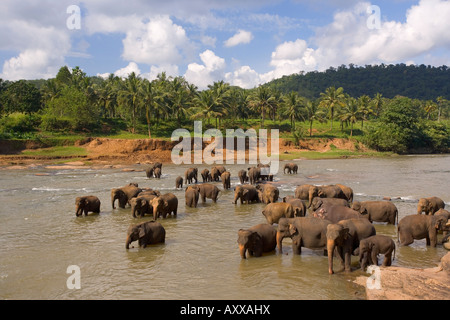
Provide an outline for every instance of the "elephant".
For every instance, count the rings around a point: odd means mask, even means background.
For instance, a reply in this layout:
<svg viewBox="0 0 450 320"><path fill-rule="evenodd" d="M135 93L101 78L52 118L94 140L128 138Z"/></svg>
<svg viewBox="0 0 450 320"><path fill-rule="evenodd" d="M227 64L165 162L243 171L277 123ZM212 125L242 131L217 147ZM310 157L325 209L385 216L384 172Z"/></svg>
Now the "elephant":
<svg viewBox="0 0 450 320"><path fill-rule="evenodd" d="M396 206L392 202L388 201L362 201L364 202L355 201L352 205L352 209L357 211L363 215L366 215L370 222L376 221L377 222L386 222L389 224L395 224L397 219L397 225L398 223L398 210Z"/></svg>
<svg viewBox="0 0 450 320"><path fill-rule="evenodd" d="M296 212L296 215L302 217L306 216L307 210L305 203L301 200L293 197L284 197L283 200L283 202L291 204Z"/></svg>
<svg viewBox="0 0 450 320"><path fill-rule="evenodd" d="M362 215L358 212L348 207L339 205L326 205L321 207L313 213L313 216L331 221L333 223L337 223L340 221L355 218L363 218L368 221L367 216Z"/></svg>
<svg viewBox="0 0 450 320"><path fill-rule="evenodd" d="M270 165L268 164L263 164L259 163L257 166L257 168L259 168L260 175L259 178L264 181L269 181L271 178L273 181L273 176L274 175L270 174Z"/></svg>
<svg viewBox="0 0 450 320"><path fill-rule="evenodd" d="M186 206L196 208L198 203L200 193L199 189L195 187L190 186L186 188L185 193L185 202Z"/></svg>
<svg viewBox="0 0 450 320"><path fill-rule="evenodd" d="M192 184L193 182L194 179L196 184L198 181L197 177L198 175L198 169L196 168L190 168L185 171L185 180L186 184Z"/></svg>
<svg viewBox="0 0 450 320"><path fill-rule="evenodd" d="M314 187L313 185L305 184L303 185L297 186L295 190L295 197L302 200L309 200L309 193L310 187Z"/></svg>
<svg viewBox="0 0 450 320"><path fill-rule="evenodd" d="M423 212L428 215L433 215L434 213L440 209L444 209L445 208L445 204L443 200L437 197L429 197L427 198L420 198L417 207L417 213L420 214Z"/></svg>
<svg viewBox="0 0 450 320"><path fill-rule="evenodd" d="M179 176L175 179L176 189L183 188L183 178L180 176Z"/></svg>
<svg viewBox="0 0 450 320"><path fill-rule="evenodd" d="M282 240L287 237L292 238L292 248L294 254L301 254L301 247L305 247L311 249L322 249L326 250L327 239L326 236L327 226L331 223L330 221L312 217L297 217L295 218L280 218L277 231L277 243L278 251L282 254Z"/></svg>
<svg viewBox="0 0 450 320"><path fill-rule="evenodd" d="M311 204L313 198L319 196L317 197L326 198L339 198L349 200L340 187L336 185L327 185L323 186L314 186L310 187L309 192L309 204Z"/></svg>
<svg viewBox="0 0 450 320"><path fill-rule="evenodd" d="M321 208L323 206L338 205L342 206L351 207L350 206L347 200L338 198L326 198L314 197L311 203L308 208L314 212Z"/></svg>
<svg viewBox="0 0 450 320"><path fill-rule="evenodd" d="M207 182L211 182L212 180L211 174L210 174L209 170L205 168L206 169L202 170L201 174L203 183Z"/></svg>
<svg viewBox="0 0 450 320"><path fill-rule="evenodd" d="M156 168L159 168L159 173L161 174L162 167L162 163L158 162L156 162L151 166L146 169L146 175L149 179L150 178L154 177L154 172Z"/></svg>
<svg viewBox="0 0 450 320"><path fill-rule="evenodd" d="M255 186L248 184L241 185L239 185L235 187L234 192L235 190L233 203L236 204L239 198L242 205L244 201L248 204L252 202L260 202L259 198L258 191Z"/></svg>
<svg viewBox="0 0 450 320"><path fill-rule="evenodd" d="M98 213L96 214L100 213L100 207L101 203L98 197L94 196L90 195L92 196L87 196L77 197L75 201L76 209L76 216L83 216L83 212L87 217L88 212Z"/></svg>
<svg viewBox="0 0 450 320"><path fill-rule="evenodd" d="M226 171L221 174L221 178L223 185L224 190L227 190L231 188L231 184L230 179L231 179L231 175L229 171Z"/></svg>
<svg viewBox="0 0 450 320"><path fill-rule="evenodd" d="M259 224L247 229L240 229L238 232L238 238L237 242L239 246L240 253L241 259L246 259L246 250L251 256L258 257L262 256L262 253L274 251L276 247L276 238L277 232L275 228L268 224Z"/></svg>
<svg viewBox="0 0 450 320"><path fill-rule="evenodd" d="M244 185L247 181L248 183L248 179L247 172L246 170L240 170L238 173L238 175L241 185Z"/></svg>
<svg viewBox="0 0 450 320"><path fill-rule="evenodd" d="M176 215L177 217L178 199L173 193L167 193L162 195L151 200L150 204L151 204L153 212L153 219L156 220L161 214L164 219L167 215L173 213L175 217Z"/></svg>
<svg viewBox="0 0 450 320"><path fill-rule="evenodd" d="M260 199L260 201L266 204L270 203L274 203L278 201L279 195L279 191L277 187L273 185L269 184L260 184L255 187L258 191Z"/></svg>
<svg viewBox="0 0 450 320"><path fill-rule="evenodd" d="M437 243L437 230L446 230L446 225L449 219L444 215L425 215L417 214L415 215L409 215L402 218L399 222L397 227L398 233L398 240L401 245L404 246L408 245L414 242L414 240L426 239L426 245L429 246L436 247Z"/></svg>
<svg viewBox="0 0 450 320"><path fill-rule="evenodd" d="M140 217L144 217L145 214L153 214L153 210L151 204L151 200L152 200L158 196L155 194L151 194L145 193L147 194L141 194L137 196L139 197L132 198L130 201L132 215L135 219L136 217L136 212Z"/></svg>
<svg viewBox="0 0 450 320"><path fill-rule="evenodd" d="M125 208L126 204L129 203L130 199L135 197L140 193L142 192L142 189L138 187L139 186L135 183L131 183L121 188L116 188L111 190L111 200L112 208L115 209L115 200L117 199L119 203L119 207L121 208Z"/></svg>
<svg viewBox="0 0 450 320"><path fill-rule="evenodd" d="M161 177L161 168L158 168L158 167L154 169L153 173L155 178L160 179Z"/></svg>
<svg viewBox="0 0 450 320"><path fill-rule="evenodd" d="M286 174L286 170L288 170L288 174L297 174L298 169L298 165L294 163L290 162L292 163L288 163L284 165L284 174Z"/></svg>
<svg viewBox="0 0 450 320"><path fill-rule="evenodd" d="M211 170L211 181L215 181L215 182L219 181L220 174L219 170L215 167L212 167Z"/></svg>
<svg viewBox="0 0 450 320"><path fill-rule="evenodd" d="M376 231L373 225L366 219L356 218L358 219L349 219L340 221L337 223L330 223L327 227L326 235L327 239L328 267L329 274L333 274L333 258L335 248L338 257L343 265L346 272L351 272L351 256L358 247L361 240L367 238L376 234Z"/></svg>
<svg viewBox="0 0 450 320"><path fill-rule="evenodd" d="M135 225L131 225L127 231L126 244L126 249L129 249L129 245L134 241L138 241L140 247L144 248L148 245L160 243L165 243L166 232L163 226L159 222L153 221L148 221Z"/></svg>
<svg viewBox="0 0 450 320"><path fill-rule="evenodd" d="M382 254L385 256L383 262L382 266L391 266L392 262L392 253L394 253L394 259L395 257L395 243L393 239L387 236L383 235L376 235L360 240L359 249L359 258L361 269L363 272L367 266L373 264L378 266L378 254Z"/></svg>
<svg viewBox="0 0 450 320"><path fill-rule="evenodd" d="M291 204L283 202L278 202L280 203L270 203L263 209L262 213L266 218L267 222L272 225L274 223L278 223L280 218L284 217L287 218L293 218L296 214L296 212Z"/></svg>
<svg viewBox="0 0 450 320"><path fill-rule="evenodd" d="M250 167L252 168L248 168L248 176L250 184L254 185L254 183L255 185L260 178L261 174L261 169L257 167Z"/></svg>
<svg viewBox="0 0 450 320"><path fill-rule="evenodd" d="M353 197L354 193L352 188L345 185L340 184L336 184L343 192L346 197L348 202L351 203L353 202Z"/></svg>
<svg viewBox="0 0 450 320"><path fill-rule="evenodd" d="M193 188L198 188L201 199L204 204L206 202L206 198L210 198L214 202L216 202L218 198L220 191L217 186L213 185L209 183L205 183L197 185L193 186L189 186Z"/></svg>

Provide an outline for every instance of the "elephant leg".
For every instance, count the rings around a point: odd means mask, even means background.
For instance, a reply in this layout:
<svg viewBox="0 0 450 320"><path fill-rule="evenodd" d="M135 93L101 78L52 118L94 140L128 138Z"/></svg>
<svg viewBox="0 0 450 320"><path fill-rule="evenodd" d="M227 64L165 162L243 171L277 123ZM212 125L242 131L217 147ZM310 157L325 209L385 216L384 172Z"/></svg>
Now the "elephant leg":
<svg viewBox="0 0 450 320"><path fill-rule="evenodd" d="M400 233L400 243L402 246L406 246L413 243L414 241L414 240L411 234L407 233Z"/></svg>
<svg viewBox="0 0 450 320"><path fill-rule="evenodd" d="M391 266L392 260L392 252L391 252L387 254L386 254L384 258L384 260L382 266Z"/></svg>

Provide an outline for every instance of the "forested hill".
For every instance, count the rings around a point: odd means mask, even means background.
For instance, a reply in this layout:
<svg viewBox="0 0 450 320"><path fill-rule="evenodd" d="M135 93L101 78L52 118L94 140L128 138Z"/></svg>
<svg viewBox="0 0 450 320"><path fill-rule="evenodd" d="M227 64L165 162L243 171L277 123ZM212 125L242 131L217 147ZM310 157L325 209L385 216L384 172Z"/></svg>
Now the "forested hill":
<svg viewBox="0 0 450 320"><path fill-rule="evenodd" d="M436 67L422 65L416 66L412 65L408 66L404 64L390 65L382 65L359 67L352 65L335 68L330 68L323 72L312 72L292 75L273 80L265 85L284 93L288 93L292 91L296 91L302 96L312 99L319 98L321 92L323 92L329 87L343 87L345 92L354 97L365 95L373 96L377 93L381 93L385 98L392 98L398 95L404 96L415 99L428 100L433 100L440 96L450 99L450 68L446 66Z"/></svg>

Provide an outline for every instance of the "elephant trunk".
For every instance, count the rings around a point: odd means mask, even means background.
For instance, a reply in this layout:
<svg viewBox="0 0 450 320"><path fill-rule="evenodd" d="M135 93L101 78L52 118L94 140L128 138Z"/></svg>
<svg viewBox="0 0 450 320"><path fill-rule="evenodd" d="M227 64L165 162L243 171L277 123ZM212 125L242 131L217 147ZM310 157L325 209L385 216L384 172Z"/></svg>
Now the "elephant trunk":
<svg viewBox="0 0 450 320"><path fill-rule="evenodd" d="M335 246L335 241L330 239L328 239L327 242L328 261L329 269L329 274L333 274L333 258Z"/></svg>
<svg viewBox="0 0 450 320"><path fill-rule="evenodd" d="M111 196L111 200L112 208L115 209L115 204L116 196L112 195L114 196Z"/></svg>
<svg viewBox="0 0 450 320"><path fill-rule="evenodd" d="M282 241L284 237L283 236L280 232L277 231L276 239L277 245L277 247L280 253L282 253Z"/></svg>
<svg viewBox="0 0 450 320"><path fill-rule="evenodd" d="M79 216L80 214L81 209L80 206L77 206L76 209L76 216Z"/></svg>
<svg viewBox="0 0 450 320"><path fill-rule="evenodd" d="M239 244L239 247L240 255L242 259L246 259L246 249L245 245L241 244Z"/></svg>
<svg viewBox="0 0 450 320"><path fill-rule="evenodd" d="M127 235L126 242L126 249L129 249L129 246L132 241L131 237L129 236L131 235Z"/></svg>
<svg viewBox="0 0 450 320"><path fill-rule="evenodd" d="M132 216L135 217L136 217L137 206L135 205L133 205L131 209L132 213Z"/></svg>

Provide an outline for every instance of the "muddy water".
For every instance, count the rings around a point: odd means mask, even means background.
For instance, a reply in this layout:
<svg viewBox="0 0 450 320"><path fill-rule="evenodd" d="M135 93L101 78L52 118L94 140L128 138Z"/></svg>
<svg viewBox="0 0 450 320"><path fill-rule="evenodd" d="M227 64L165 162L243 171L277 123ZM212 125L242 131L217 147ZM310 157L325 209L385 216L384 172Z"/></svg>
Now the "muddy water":
<svg viewBox="0 0 450 320"><path fill-rule="evenodd" d="M347 274L340 272L331 276L327 274L327 260L322 251L303 249L301 256L293 256L288 238L284 240L284 254L272 253L259 258L240 259L237 243L237 230L265 222L262 204L232 205L233 191L223 191L216 205L208 201L195 209L184 207L184 191L175 189L175 177L182 175L188 166L164 165L162 180L146 179L143 166L136 165L133 172L125 172L120 169L88 169L74 170L35 168L24 170L0 170L0 299L298 299L365 299L363 290L351 282L359 275L357 257L353 257L354 272ZM299 175L285 175L280 171L274 178L282 196L293 194L296 185L341 183L351 186L355 193L355 200L370 200L390 196L399 209L401 218L406 215L414 214L418 198L428 196L440 196L450 207L450 156L405 156L386 159L363 159L298 161ZM138 248L124 249L127 226L151 218L133 219L129 208L111 210L110 189L122 186L130 182L137 182L140 186L157 188L163 192L173 192L179 199L178 217L160 220L167 232L166 243L143 249ZM441 247L429 248L422 239L407 247L398 248L393 265L415 267L434 267L447 251ZM97 195L102 202L101 214L76 219L74 201L78 195ZM81 289L67 289L67 280L70 275L66 271L71 264L80 267ZM397 238L396 229L393 225L376 224L377 233ZM232 187L238 184L237 172L248 165L227 165L232 175Z"/></svg>

